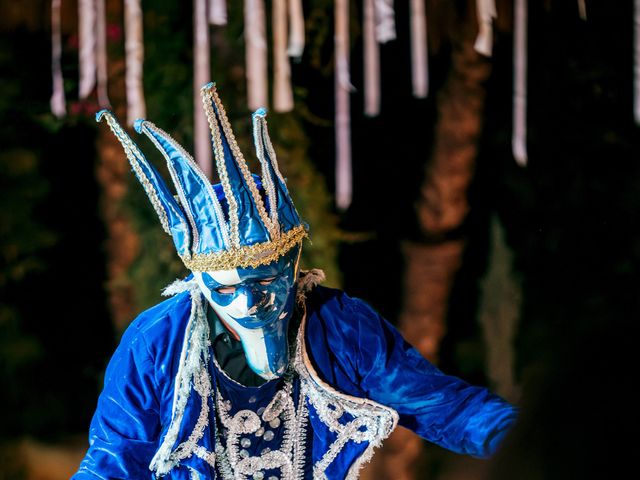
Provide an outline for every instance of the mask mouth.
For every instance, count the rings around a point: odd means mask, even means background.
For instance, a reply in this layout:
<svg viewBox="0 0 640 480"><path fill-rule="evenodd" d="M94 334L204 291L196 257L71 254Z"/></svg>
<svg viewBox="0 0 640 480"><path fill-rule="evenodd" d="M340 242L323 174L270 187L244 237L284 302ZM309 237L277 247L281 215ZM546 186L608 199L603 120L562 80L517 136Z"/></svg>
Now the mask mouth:
<svg viewBox="0 0 640 480"><path fill-rule="evenodd" d="M257 329L266 327L273 324L275 322L282 322L290 314L284 310L280 315L277 316L271 313L270 313L265 317L264 315L260 316L256 316L236 317L229 314L229 318L241 325L243 327L249 329Z"/></svg>

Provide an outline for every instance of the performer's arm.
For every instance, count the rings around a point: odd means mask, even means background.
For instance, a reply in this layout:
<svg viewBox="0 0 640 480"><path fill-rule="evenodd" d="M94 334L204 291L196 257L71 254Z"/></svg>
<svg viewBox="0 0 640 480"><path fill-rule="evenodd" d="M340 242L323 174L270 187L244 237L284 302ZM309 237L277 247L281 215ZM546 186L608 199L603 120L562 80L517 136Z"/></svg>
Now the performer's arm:
<svg viewBox="0 0 640 480"><path fill-rule="evenodd" d="M410 429L430 441L453 451L480 457L486 457L494 453L508 429L515 422L517 409L485 388L470 385L455 377L445 375L423 357L405 341L396 329L364 302L354 300L351 305L358 329L358 351L356 355L357 370L361 376L360 387L369 398L395 409L400 415L399 424Z"/></svg>
<svg viewBox="0 0 640 480"><path fill-rule="evenodd" d="M157 440L160 430L159 411L153 361L143 337L133 324L125 333L106 370L104 388L99 398L97 408L91 423L89 435L89 448L72 480L105 479L137 479L150 477L149 463L157 448Z"/></svg>

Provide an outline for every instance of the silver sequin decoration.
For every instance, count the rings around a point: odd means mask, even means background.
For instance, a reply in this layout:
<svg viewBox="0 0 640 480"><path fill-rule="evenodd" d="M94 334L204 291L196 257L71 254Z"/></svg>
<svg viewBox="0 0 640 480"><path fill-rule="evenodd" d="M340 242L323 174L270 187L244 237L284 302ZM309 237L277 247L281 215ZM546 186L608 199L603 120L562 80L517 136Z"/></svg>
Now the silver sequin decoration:
<svg viewBox="0 0 640 480"><path fill-rule="evenodd" d="M275 428L279 427L281 422L279 418L276 417L270 421L269 420L269 425L271 428Z"/></svg>

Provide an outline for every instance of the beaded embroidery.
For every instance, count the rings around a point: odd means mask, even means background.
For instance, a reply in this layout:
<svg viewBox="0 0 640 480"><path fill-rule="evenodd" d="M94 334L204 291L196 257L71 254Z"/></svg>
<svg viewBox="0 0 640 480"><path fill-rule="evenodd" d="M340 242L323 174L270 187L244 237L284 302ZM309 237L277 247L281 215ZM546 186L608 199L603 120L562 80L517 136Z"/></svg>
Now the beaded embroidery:
<svg viewBox="0 0 640 480"><path fill-rule="evenodd" d="M306 437L307 410L304 395L300 394L297 410L292 399L292 379L290 374L282 389L276 393L270 403L259 414L247 409L241 410L231 416L231 403L223 399L221 393L216 388L216 410L225 431L226 447L222 442L220 431L216 429L216 452L219 473L224 480L264 478L264 470L279 469L283 480L292 480L302 478L303 474ZM264 436L266 441L271 441L273 437L266 439L267 434L273 432L264 428L277 428L280 424L280 417L282 417L283 433L280 447L276 449L265 448L258 456L250 456L246 450L240 450L241 446L247 448L251 443L247 437L240 438L244 435Z"/></svg>

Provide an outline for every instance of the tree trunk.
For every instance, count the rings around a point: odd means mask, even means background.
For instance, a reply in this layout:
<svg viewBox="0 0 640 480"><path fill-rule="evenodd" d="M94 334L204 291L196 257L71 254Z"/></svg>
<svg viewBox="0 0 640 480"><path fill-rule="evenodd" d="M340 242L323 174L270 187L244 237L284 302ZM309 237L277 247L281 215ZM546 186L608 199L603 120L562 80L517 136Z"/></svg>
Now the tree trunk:
<svg viewBox="0 0 640 480"><path fill-rule="evenodd" d="M129 168L128 162L117 139L105 125L100 125L97 144L98 152L98 162L96 168L96 176L102 191L100 201L101 214L107 231L106 248L106 255L108 282L107 289L112 319L117 331L123 331L134 316L134 287L127 273L139 250L139 239L122 207L121 203L127 191ZM126 118L125 65L123 39L121 37L108 46L109 97L114 114L123 122ZM118 0L106 0L107 24L119 26L119 31L123 32L123 15L122 2Z"/></svg>
<svg viewBox="0 0 640 480"><path fill-rule="evenodd" d="M430 361L437 363L439 345L446 332L446 318L451 287L461 264L465 241L461 228L469 209L467 191L474 174L478 140L482 129L485 94L484 83L491 72L490 61L473 50L477 29L474 2L467 2L467 13L452 16L457 18L451 25L450 35L452 46L451 69L445 84L437 96L438 119L436 124L433 149L426 167L420 198L416 206L417 218L422 234L421 240L404 244L405 269L403 305L399 321L402 334ZM422 449L420 438L408 430L398 428L386 442L379 462L382 466L375 477L399 480L414 478L414 470ZM450 8L455 8L453 2L447 2Z"/></svg>

